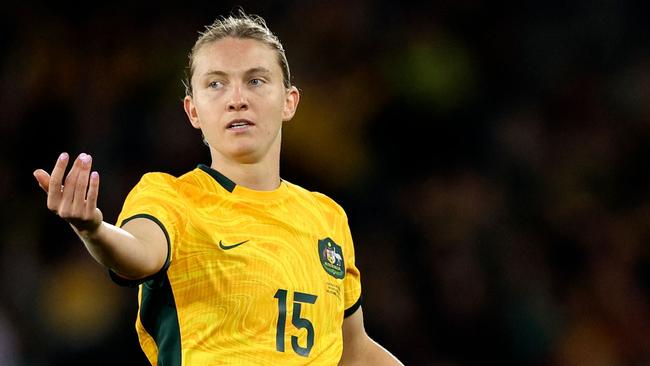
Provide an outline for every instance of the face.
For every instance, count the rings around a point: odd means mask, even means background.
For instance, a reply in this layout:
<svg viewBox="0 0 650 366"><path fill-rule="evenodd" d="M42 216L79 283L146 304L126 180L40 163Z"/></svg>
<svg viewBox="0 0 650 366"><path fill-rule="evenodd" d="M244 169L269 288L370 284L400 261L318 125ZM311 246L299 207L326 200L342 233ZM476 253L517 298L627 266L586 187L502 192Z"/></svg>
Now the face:
<svg viewBox="0 0 650 366"><path fill-rule="evenodd" d="M213 160L217 159L249 164L268 159L279 159L282 123L293 118L299 99L299 92L294 86L287 90L284 86L282 73L275 50L257 40L232 38L228 37L205 45L195 55L194 63L195 69L192 77L193 97L186 96L184 100L184 108L193 127L201 130L210 147Z"/></svg>

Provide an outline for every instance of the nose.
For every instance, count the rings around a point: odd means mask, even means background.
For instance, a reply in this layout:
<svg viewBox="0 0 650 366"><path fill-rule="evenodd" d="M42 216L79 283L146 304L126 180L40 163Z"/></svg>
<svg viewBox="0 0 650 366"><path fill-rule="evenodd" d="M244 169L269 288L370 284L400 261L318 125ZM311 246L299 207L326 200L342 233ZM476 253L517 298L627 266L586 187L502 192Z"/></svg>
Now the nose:
<svg viewBox="0 0 650 366"><path fill-rule="evenodd" d="M229 100L227 106L228 111L238 111L247 110L248 106L247 100L242 90L241 86L238 85L234 87Z"/></svg>

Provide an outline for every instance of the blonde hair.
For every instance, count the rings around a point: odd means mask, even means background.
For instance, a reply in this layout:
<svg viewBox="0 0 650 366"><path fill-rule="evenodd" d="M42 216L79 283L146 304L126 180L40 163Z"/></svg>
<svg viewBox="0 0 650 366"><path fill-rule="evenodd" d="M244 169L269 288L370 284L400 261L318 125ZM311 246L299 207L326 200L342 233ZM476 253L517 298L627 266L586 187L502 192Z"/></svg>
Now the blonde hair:
<svg viewBox="0 0 650 366"><path fill-rule="evenodd" d="M219 18L210 25L205 27L205 32L199 32L200 35L188 56L189 60L185 75L183 82L186 95L192 96L193 92L191 82L195 69L194 60L196 54L203 46L220 40L224 38L229 37L244 39L250 39L259 41L275 50L278 57L278 62L281 68L283 75L283 83L286 89L291 88L290 71L284 48L277 36L272 33L267 26L265 20L260 16L247 14L240 8L237 14Z"/></svg>

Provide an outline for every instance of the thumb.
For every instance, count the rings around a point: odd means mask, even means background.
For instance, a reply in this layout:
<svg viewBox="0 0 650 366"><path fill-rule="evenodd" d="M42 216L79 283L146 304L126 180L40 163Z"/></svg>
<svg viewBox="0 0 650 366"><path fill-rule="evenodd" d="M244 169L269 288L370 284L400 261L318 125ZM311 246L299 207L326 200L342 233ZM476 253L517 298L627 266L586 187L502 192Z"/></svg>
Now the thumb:
<svg viewBox="0 0 650 366"><path fill-rule="evenodd" d="M47 193L48 193L50 176L47 172L42 169L38 169L33 172L33 174L37 181L40 187Z"/></svg>

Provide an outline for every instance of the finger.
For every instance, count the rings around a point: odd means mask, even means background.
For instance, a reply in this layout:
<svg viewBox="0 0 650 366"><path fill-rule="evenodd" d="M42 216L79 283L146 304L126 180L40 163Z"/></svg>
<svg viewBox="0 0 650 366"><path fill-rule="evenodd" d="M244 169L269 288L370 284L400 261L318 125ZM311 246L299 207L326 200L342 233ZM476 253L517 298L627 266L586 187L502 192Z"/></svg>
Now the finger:
<svg viewBox="0 0 650 366"><path fill-rule="evenodd" d="M50 176L45 170L41 169L38 169L33 172L33 174L37 181L40 187L47 193L48 191Z"/></svg>
<svg viewBox="0 0 650 366"><path fill-rule="evenodd" d="M76 182L79 174L80 168L82 163L81 158L87 154L83 153L78 156L78 157L74 162L72 167L67 176L64 184L63 191L61 199L61 207L62 211L65 209L70 208L73 202L74 195L76 186Z"/></svg>
<svg viewBox="0 0 650 366"><path fill-rule="evenodd" d="M86 210L84 210L86 198L86 193L88 185L88 181L90 172L90 168L92 164L92 159L90 155L85 154L80 156L81 164L76 182L75 181L76 186L73 198L73 208L75 212L83 213Z"/></svg>
<svg viewBox="0 0 650 366"><path fill-rule="evenodd" d="M63 152L60 155L52 171L48 185L48 206L51 210L58 206L62 195L62 182L66 167L67 167L69 156L67 153Z"/></svg>
<svg viewBox="0 0 650 366"><path fill-rule="evenodd" d="M92 217L97 206L97 202L99 189L99 176L98 172L94 171L90 175L89 187L88 190L86 204L86 217Z"/></svg>

